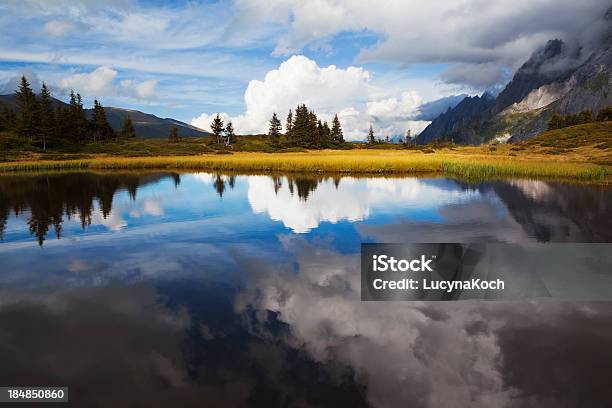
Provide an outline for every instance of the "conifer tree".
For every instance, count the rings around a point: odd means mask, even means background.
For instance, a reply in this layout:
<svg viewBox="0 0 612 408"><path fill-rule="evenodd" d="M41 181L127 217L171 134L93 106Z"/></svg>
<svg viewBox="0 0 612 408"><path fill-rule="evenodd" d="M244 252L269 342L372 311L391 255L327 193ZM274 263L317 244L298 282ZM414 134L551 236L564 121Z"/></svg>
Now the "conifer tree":
<svg viewBox="0 0 612 408"><path fill-rule="evenodd" d="M292 142L292 138L293 118L293 114L291 109L290 109L286 119L286 123L285 128L286 132L285 133L287 141L287 142L291 143Z"/></svg>
<svg viewBox="0 0 612 408"><path fill-rule="evenodd" d="M66 111L66 116L65 127L68 131L68 133L64 135L73 141L78 141L79 137L76 129L77 125L77 121L78 109L76 95L72 89L70 95L69 105Z"/></svg>
<svg viewBox="0 0 612 408"><path fill-rule="evenodd" d="M342 130L340 122L336 113L332 122L331 136L332 140L335 144L340 144L344 143L343 133Z"/></svg>
<svg viewBox="0 0 612 408"><path fill-rule="evenodd" d="M127 139L135 138L136 137L136 133L133 124L133 122L130 115L128 114L126 118L124 120L122 125L122 129L120 133L120 137Z"/></svg>
<svg viewBox="0 0 612 408"><path fill-rule="evenodd" d="M114 132L111 127L107 122L105 110L98 100L94 100L94 105L92 118L91 125L92 132L93 142L108 140L114 136Z"/></svg>
<svg viewBox="0 0 612 408"><path fill-rule="evenodd" d="M174 125L171 128L171 130L169 136L169 141L173 143L177 143L179 140L178 126Z"/></svg>
<svg viewBox="0 0 612 408"><path fill-rule="evenodd" d="M83 107L81 95L71 90L67 118L68 121L65 127L68 132L65 136L75 142L83 142L87 139L90 128L89 120L87 120L85 111Z"/></svg>
<svg viewBox="0 0 612 408"><path fill-rule="evenodd" d="M25 76L22 76L19 86L15 93L17 109L17 130L19 135L26 138L31 142L36 138L38 127L38 111L38 104L34 93L30 85Z"/></svg>
<svg viewBox="0 0 612 408"><path fill-rule="evenodd" d="M1 114L0 114L2 125L4 130L11 130L15 128L17 119L16 118L15 112L10 108L8 106L4 105L2 108Z"/></svg>
<svg viewBox="0 0 612 408"><path fill-rule="evenodd" d="M298 105L295 111L295 117L292 128L292 139L293 143L299 146L306 146L308 137L309 127L309 115L308 108L303 103L302 105Z"/></svg>
<svg viewBox="0 0 612 408"><path fill-rule="evenodd" d="M320 146L320 141L318 137L318 120L316 114L312 111L308 111L308 128L306 140L306 147L310 147L319 148Z"/></svg>
<svg viewBox="0 0 612 408"><path fill-rule="evenodd" d="M218 113L215 118L213 120L210 126L212 131L215 136L216 142L219 145L223 144L222 143L222 135L224 130L224 126L223 121L220 117Z"/></svg>
<svg viewBox="0 0 612 408"><path fill-rule="evenodd" d="M39 119L39 136L44 151L48 145L53 144L56 134L55 112L53 106L51 95L45 83L43 82L39 98L39 107L38 111Z"/></svg>
<svg viewBox="0 0 612 408"><path fill-rule="evenodd" d="M556 113L554 113L551 117L551 118L548 124L548 130L560 129L561 128L565 126L564 119L560 114Z"/></svg>
<svg viewBox="0 0 612 408"><path fill-rule="evenodd" d="M103 110L97 99L95 99L94 102L93 113L91 121L92 136L93 144L102 139L101 131L102 132L101 127L103 119L102 120Z"/></svg>
<svg viewBox="0 0 612 408"><path fill-rule="evenodd" d="M316 136L312 147L320 149L328 147L332 144L331 135L331 131L327 122L323 122L320 120L317 121Z"/></svg>
<svg viewBox="0 0 612 408"><path fill-rule="evenodd" d="M313 142L314 142L312 147L319 149L323 147L324 147L325 141L325 132L322 121L318 120L315 134L316 136Z"/></svg>
<svg viewBox="0 0 612 408"><path fill-rule="evenodd" d="M367 138L367 143L370 144L374 144L376 143L376 139L374 131L372 125L370 125Z"/></svg>
<svg viewBox="0 0 612 408"><path fill-rule="evenodd" d="M73 130L71 126L71 116L69 107L65 107L64 105L58 104L55 109L56 127L56 136L60 144L62 140L72 140L71 136Z"/></svg>
<svg viewBox="0 0 612 408"><path fill-rule="evenodd" d="M276 113L273 113L273 115L269 123L269 130L268 134L271 144L275 145L278 144L282 129L282 126L280 121L277 117Z"/></svg>
<svg viewBox="0 0 612 408"><path fill-rule="evenodd" d="M323 142L323 147L328 147L332 145L333 141L331 135L331 130L327 122L325 120L323 123L323 138L324 144Z"/></svg>
<svg viewBox="0 0 612 408"><path fill-rule="evenodd" d="M233 142L234 144L235 136L233 125L231 121L228 121L224 131L225 133L225 146L230 146Z"/></svg>
<svg viewBox="0 0 612 408"><path fill-rule="evenodd" d="M83 141L87 140L88 134L91 131L90 127L83 104L81 95L78 92L76 95L76 125L77 133L79 136L79 140Z"/></svg>

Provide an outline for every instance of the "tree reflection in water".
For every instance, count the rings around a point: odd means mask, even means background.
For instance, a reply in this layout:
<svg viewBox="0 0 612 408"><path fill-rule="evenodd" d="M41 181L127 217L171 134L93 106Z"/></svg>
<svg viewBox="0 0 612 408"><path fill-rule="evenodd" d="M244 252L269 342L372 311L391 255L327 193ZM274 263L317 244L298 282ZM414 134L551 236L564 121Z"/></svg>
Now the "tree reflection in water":
<svg viewBox="0 0 612 408"><path fill-rule="evenodd" d="M62 236L62 224L65 219L78 219L84 230L92 224L92 212L97 211L106 220L112 212L113 200L119 191L126 191L131 201L136 201L138 188L167 179L173 180L175 188L180 188L181 175L173 172L163 173L84 173L58 173L31 175L7 175L0 177L0 239L4 238L7 221L11 213L25 218L30 234L35 237L41 246L51 230L58 239ZM608 207L612 197L611 189L601 186L581 186L530 180L502 180L472 184L447 179L418 179L418 185L410 187L420 189L427 188L441 191L450 190L460 192L472 191L483 196L493 196L502 203L511 218L523 227L524 232L540 241L606 242L612 230L612 218ZM277 200L287 200L297 196L296 202L311 205L327 205L340 197L343 187L340 177L300 176L285 176L276 174L270 176L274 194ZM220 198L236 187L237 176L217 173L209 176L214 190ZM402 190L407 179L382 179L395 188L385 193L390 200ZM438 213L446 218L458 205L431 202L434 207L439 204ZM317 197L317 191L322 184L326 185L324 197ZM466 222L471 222L465 210L461 210L460 218ZM406 233L402 221L397 221L396 226ZM369 180L378 183L380 179L368 179L364 187L369 188ZM360 198L355 196L351 203L358 203ZM284 189L286 196L279 196ZM339 197L328 196L333 193ZM314 204L310 201L316 197Z"/></svg>
<svg viewBox="0 0 612 408"><path fill-rule="evenodd" d="M102 215L105 220L112 211L113 198L118 191L126 190L132 201L136 200L137 189L141 186L158 182L165 178L171 178L177 187L180 183L180 175L175 173L151 174L142 175L132 174L59 173L30 176L0 176L0 239L3 235L6 223L11 211L17 216L29 212L27 223L31 234L37 238L39 245L42 245L51 227L55 230L55 236L59 239L61 235L64 218L71 219L77 216L83 229L91 225L94 202L98 203Z"/></svg>

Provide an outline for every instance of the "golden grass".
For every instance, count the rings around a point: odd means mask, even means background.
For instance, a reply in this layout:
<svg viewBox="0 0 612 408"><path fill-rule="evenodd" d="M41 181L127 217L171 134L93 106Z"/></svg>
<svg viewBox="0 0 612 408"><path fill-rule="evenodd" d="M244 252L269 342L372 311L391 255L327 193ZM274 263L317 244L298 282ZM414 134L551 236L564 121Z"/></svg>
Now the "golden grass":
<svg viewBox="0 0 612 408"><path fill-rule="evenodd" d="M462 147L453 150L445 149L429 154L418 151L394 150L353 150L343 151L331 150L276 154L272 153L253 153L245 152L223 155L208 154L196 156L122 157L98 157L85 159L50 161L23 161L0 163L0 172L81 169L116 170L161 169L198 169L214 171L305 173L388 174L433 173L447 174L472 179L480 179L500 177L524 177L567 178L606 183L611 167L562 157L541 154L509 156L506 147L494 152L479 148Z"/></svg>

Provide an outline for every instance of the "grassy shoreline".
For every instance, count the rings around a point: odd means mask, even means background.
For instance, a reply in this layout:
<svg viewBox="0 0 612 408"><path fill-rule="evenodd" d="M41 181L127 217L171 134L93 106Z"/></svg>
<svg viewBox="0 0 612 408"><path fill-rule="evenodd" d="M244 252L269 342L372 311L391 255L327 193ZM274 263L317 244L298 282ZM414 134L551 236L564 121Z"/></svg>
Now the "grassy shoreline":
<svg viewBox="0 0 612 408"><path fill-rule="evenodd" d="M242 152L222 155L208 154L193 156L123 157L111 157L103 156L90 158L67 160L29 160L0 163L0 173L53 170L115 170L166 169L251 172L255 171L288 173L371 174L416 174L433 173L456 176L469 179L481 179L501 177L533 177L567 179L574 179L605 184L609 182L611 171L610 166L584 161L563 159L559 157L526 156L512 157L502 154L480 154L468 151L442 151L431 154L390 150L356 150L346 151L326 150L297 153L256 153Z"/></svg>
<svg viewBox="0 0 612 408"><path fill-rule="evenodd" d="M46 152L22 149L0 151L0 173L59 170L143 170L148 169L201 170L217 172L306 173L314 174L379 175L436 174L475 180L497 178L522 177L571 180L602 184L612 184L612 122L596 122L550 131L529 140L512 144L493 143L479 146L462 146L449 144L425 145L412 147L390 144L369 145L361 143L348 144L337 150L309 150L271 145L265 136L239 136L231 147L218 146L211 138L184 139L173 143L160 139L133 139L81 146L74 152L57 149Z"/></svg>

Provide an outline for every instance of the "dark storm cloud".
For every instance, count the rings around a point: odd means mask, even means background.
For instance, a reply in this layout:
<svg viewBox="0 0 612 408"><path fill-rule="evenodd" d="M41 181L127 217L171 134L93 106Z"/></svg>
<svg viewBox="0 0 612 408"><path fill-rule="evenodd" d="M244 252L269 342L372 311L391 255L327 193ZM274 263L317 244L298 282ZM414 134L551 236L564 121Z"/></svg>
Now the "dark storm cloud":
<svg viewBox="0 0 612 408"><path fill-rule="evenodd" d="M610 24L604 20L605 13L610 6L609 1L602 0L570 1L537 1L522 3L507 1L488 2L476 0L450 5L435 3L431 5L412 5L410 12L427 15L426 26L421 28L421 22L389 24L380 29L386 34L385 39L370 49L361 50L360 61L386 61L407 64L434 63L449 64L441 76L443 82L462 85L479 90L501 86L507 82L514 71L529 58L532 53L552 39L563 39L571 50L581 50L582 54L578 60L569 57L566 62L567 67L583 62L599 44Z"/></svg>
<svg viewBox="0 0 612 408"><path fill-rule="evenodd" d="M557 38L584 43L589 43L604 30L603 18L610 5L606 0L567 1L536 1L520 4L510 1L488 2L477 0L464 2L459 5L432 4L433 11L426 5L412 7L414 12L432 13L439 20L427 21L429 28L414 33L410 30L392 32L387 41L382 43L370 51L373 55L384 55L386 51L393 52L394 57L410 63L439 62L480 64L494 62L505 64L514 64L516 56L526 58L530 53L550 39ZM412 39L403 46L404 50L391 48L399 38Z"/></svg>
<svg viewBox="0 0 612 408"><path fill-rule="evenodd" d="M462 64L452 65L444 71L440 75L442 81L451 84L465 85L477 90L485 90L501 83L507 82L510 78L510 74L509 70L494 63L485 63L481 64Z"/></svg>

